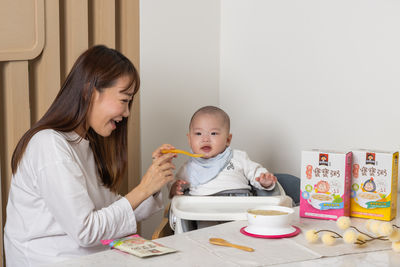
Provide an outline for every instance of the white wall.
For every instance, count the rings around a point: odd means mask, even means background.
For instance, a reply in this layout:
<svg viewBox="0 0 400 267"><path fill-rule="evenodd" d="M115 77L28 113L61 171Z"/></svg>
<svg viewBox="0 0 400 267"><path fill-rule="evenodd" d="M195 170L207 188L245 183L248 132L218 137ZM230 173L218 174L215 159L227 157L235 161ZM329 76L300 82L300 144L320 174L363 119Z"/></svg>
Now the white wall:
<svg viewBox="0 0 400 267"><path fill-rule="evenodd" d="M301 1L293 0L222 0L221 9L220 105L231 115L233 137L232 146L247 150L252 158L262 163L273 172L285 172L300 176L300 150L318 148L348 150L355 148L399 149L400 139L399 109L400 89L400 1L376 0L341 0L333 1L305 0Z"/></svg>
<svg viewBox="0 0 400 267"><path fill-rule="evenodd" d="M251 158L261 163L273 172L285 172L300 176L300 150L312 148L349 149L356 148L399 149L399 110L397 106L400 95L400 1L382 0L342 0L330 1L308 0L146 0L141 2L141 117L142 171L143 175L151 161L151 152L161 143L171 143L182 149L188 149L186 137L188 120L197 108L204 105L219 105L229 113L232 121L233 147L248 151ZM144 223L143 235L148 238L161 219L160 213ZM180 165L185 158L180 158L175 164Z"/></svg>
<svg viewBox="0 0 400 267"><path fill-rule="evenodd" d="M188 124L193 112L203 105L218 105L219 69L219 30L220 2L213 0L145 0L140 2L141 60L140 69L142 85L140 90L141 94L141 140L142 176L151 163L151 153L160 145L164 143L170 143L178 148L188 150L187 140ZM161 212L142 223L142 235L149 238L156 226L160 223L162 212ZM185 158L181 156L175 162L177 166L183 163Z"/></svg>

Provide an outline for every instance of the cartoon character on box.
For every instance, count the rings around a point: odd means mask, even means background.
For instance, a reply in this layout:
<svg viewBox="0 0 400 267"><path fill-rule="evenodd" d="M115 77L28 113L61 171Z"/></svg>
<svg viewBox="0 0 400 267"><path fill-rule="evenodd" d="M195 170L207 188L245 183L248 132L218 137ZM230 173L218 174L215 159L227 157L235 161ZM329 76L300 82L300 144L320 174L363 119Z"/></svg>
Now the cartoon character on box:
<svg viewBox="0 0 400 267"><path fill-rule="evenodd" d="M384 194L379 194L377 191L377 187L373 177L371 177L371 178L360 184L360 187L361 191L357 193L356 192L355 202L359 204L361 207L371 209L369 208L374 208L373 203L376 203L376 201L381 201L379 202L386 201L385 197L387 196Z"/></svg>
<svg viewBox="0 0 400 267"><path fill-rule="evenodd" d="M328 182L326 181L320 181L315 185L314 186L315 192L318 193L328 193L329 195L329 190L330 186Z"/></svg>
<svg viewBox="0 0 400 267"><path fill-rule="evenodd" d="M373 178L371 176L371 178L363 183L361 183L361 187L363 192L369 192L376 193L376 185Z"/></svg>

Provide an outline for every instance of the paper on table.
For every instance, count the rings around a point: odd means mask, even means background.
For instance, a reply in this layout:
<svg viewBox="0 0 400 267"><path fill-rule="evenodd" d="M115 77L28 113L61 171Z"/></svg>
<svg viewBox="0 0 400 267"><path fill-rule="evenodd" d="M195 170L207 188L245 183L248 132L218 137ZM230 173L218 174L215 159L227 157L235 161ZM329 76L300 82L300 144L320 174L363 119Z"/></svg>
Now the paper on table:
<svg viewBox="0 0 400 267"><path fill-rule="evenodd" d="M109 246L136 256L141 257L146 257L164 254L174 252L177 250L167 247L160 244L143 238L138 235L132 235L130 236L116 240L103 240L101 241L103 245L109 245Z"/></svg>

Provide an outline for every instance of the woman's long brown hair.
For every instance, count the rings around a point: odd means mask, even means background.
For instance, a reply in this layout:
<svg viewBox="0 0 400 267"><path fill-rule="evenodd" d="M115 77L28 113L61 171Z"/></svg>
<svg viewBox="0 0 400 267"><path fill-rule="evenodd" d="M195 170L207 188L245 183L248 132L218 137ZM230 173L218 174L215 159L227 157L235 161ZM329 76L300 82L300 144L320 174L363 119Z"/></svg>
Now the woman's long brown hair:
<svg viewBox="0 0 400 267"><path fill-rule="evenodd" d="M130 60L116 50L100 45L91 48L84 52L76 61L54 101L48 110L40 120L31 127L22 137L18 143L13 153L11 164L13 175L16 171L28 144L33 135L42 130L47 129L52 129L63 132L70 132L75 130L82 125L86 125L87 113L90 107L93 91L97 90L101 92L114 85L117 79L126 75L130 78L130 84L126 90L134 86L134 95L138 91L140 84L139 74ZM104 185L115 192L123 177L126 170L127 160L127 118L124 118L122 122L118 123L116 128L109 137L103 137L97 134L93 129L89 128L86 133L86 138L88 139L94 155L99 175ZM132 100L129 105L129 110L131 107Z"/></svg>

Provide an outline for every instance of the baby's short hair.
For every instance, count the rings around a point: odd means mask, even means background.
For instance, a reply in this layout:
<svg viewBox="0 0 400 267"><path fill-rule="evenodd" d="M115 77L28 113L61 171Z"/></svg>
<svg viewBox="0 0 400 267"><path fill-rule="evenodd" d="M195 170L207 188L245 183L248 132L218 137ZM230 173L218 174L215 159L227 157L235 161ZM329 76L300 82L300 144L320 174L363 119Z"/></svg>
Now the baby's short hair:
<svg viewBox="0 0 400 267"><path fill-rule="evenodd" d="M226 124L229 133L230 129L230 118L228 114L223 110L217 107L213 106L204 106L196 111L193 115L190 121L189 127L189 131L195 117L199 115L205 114L220 115L223 120L224 124Z"/></svg>

